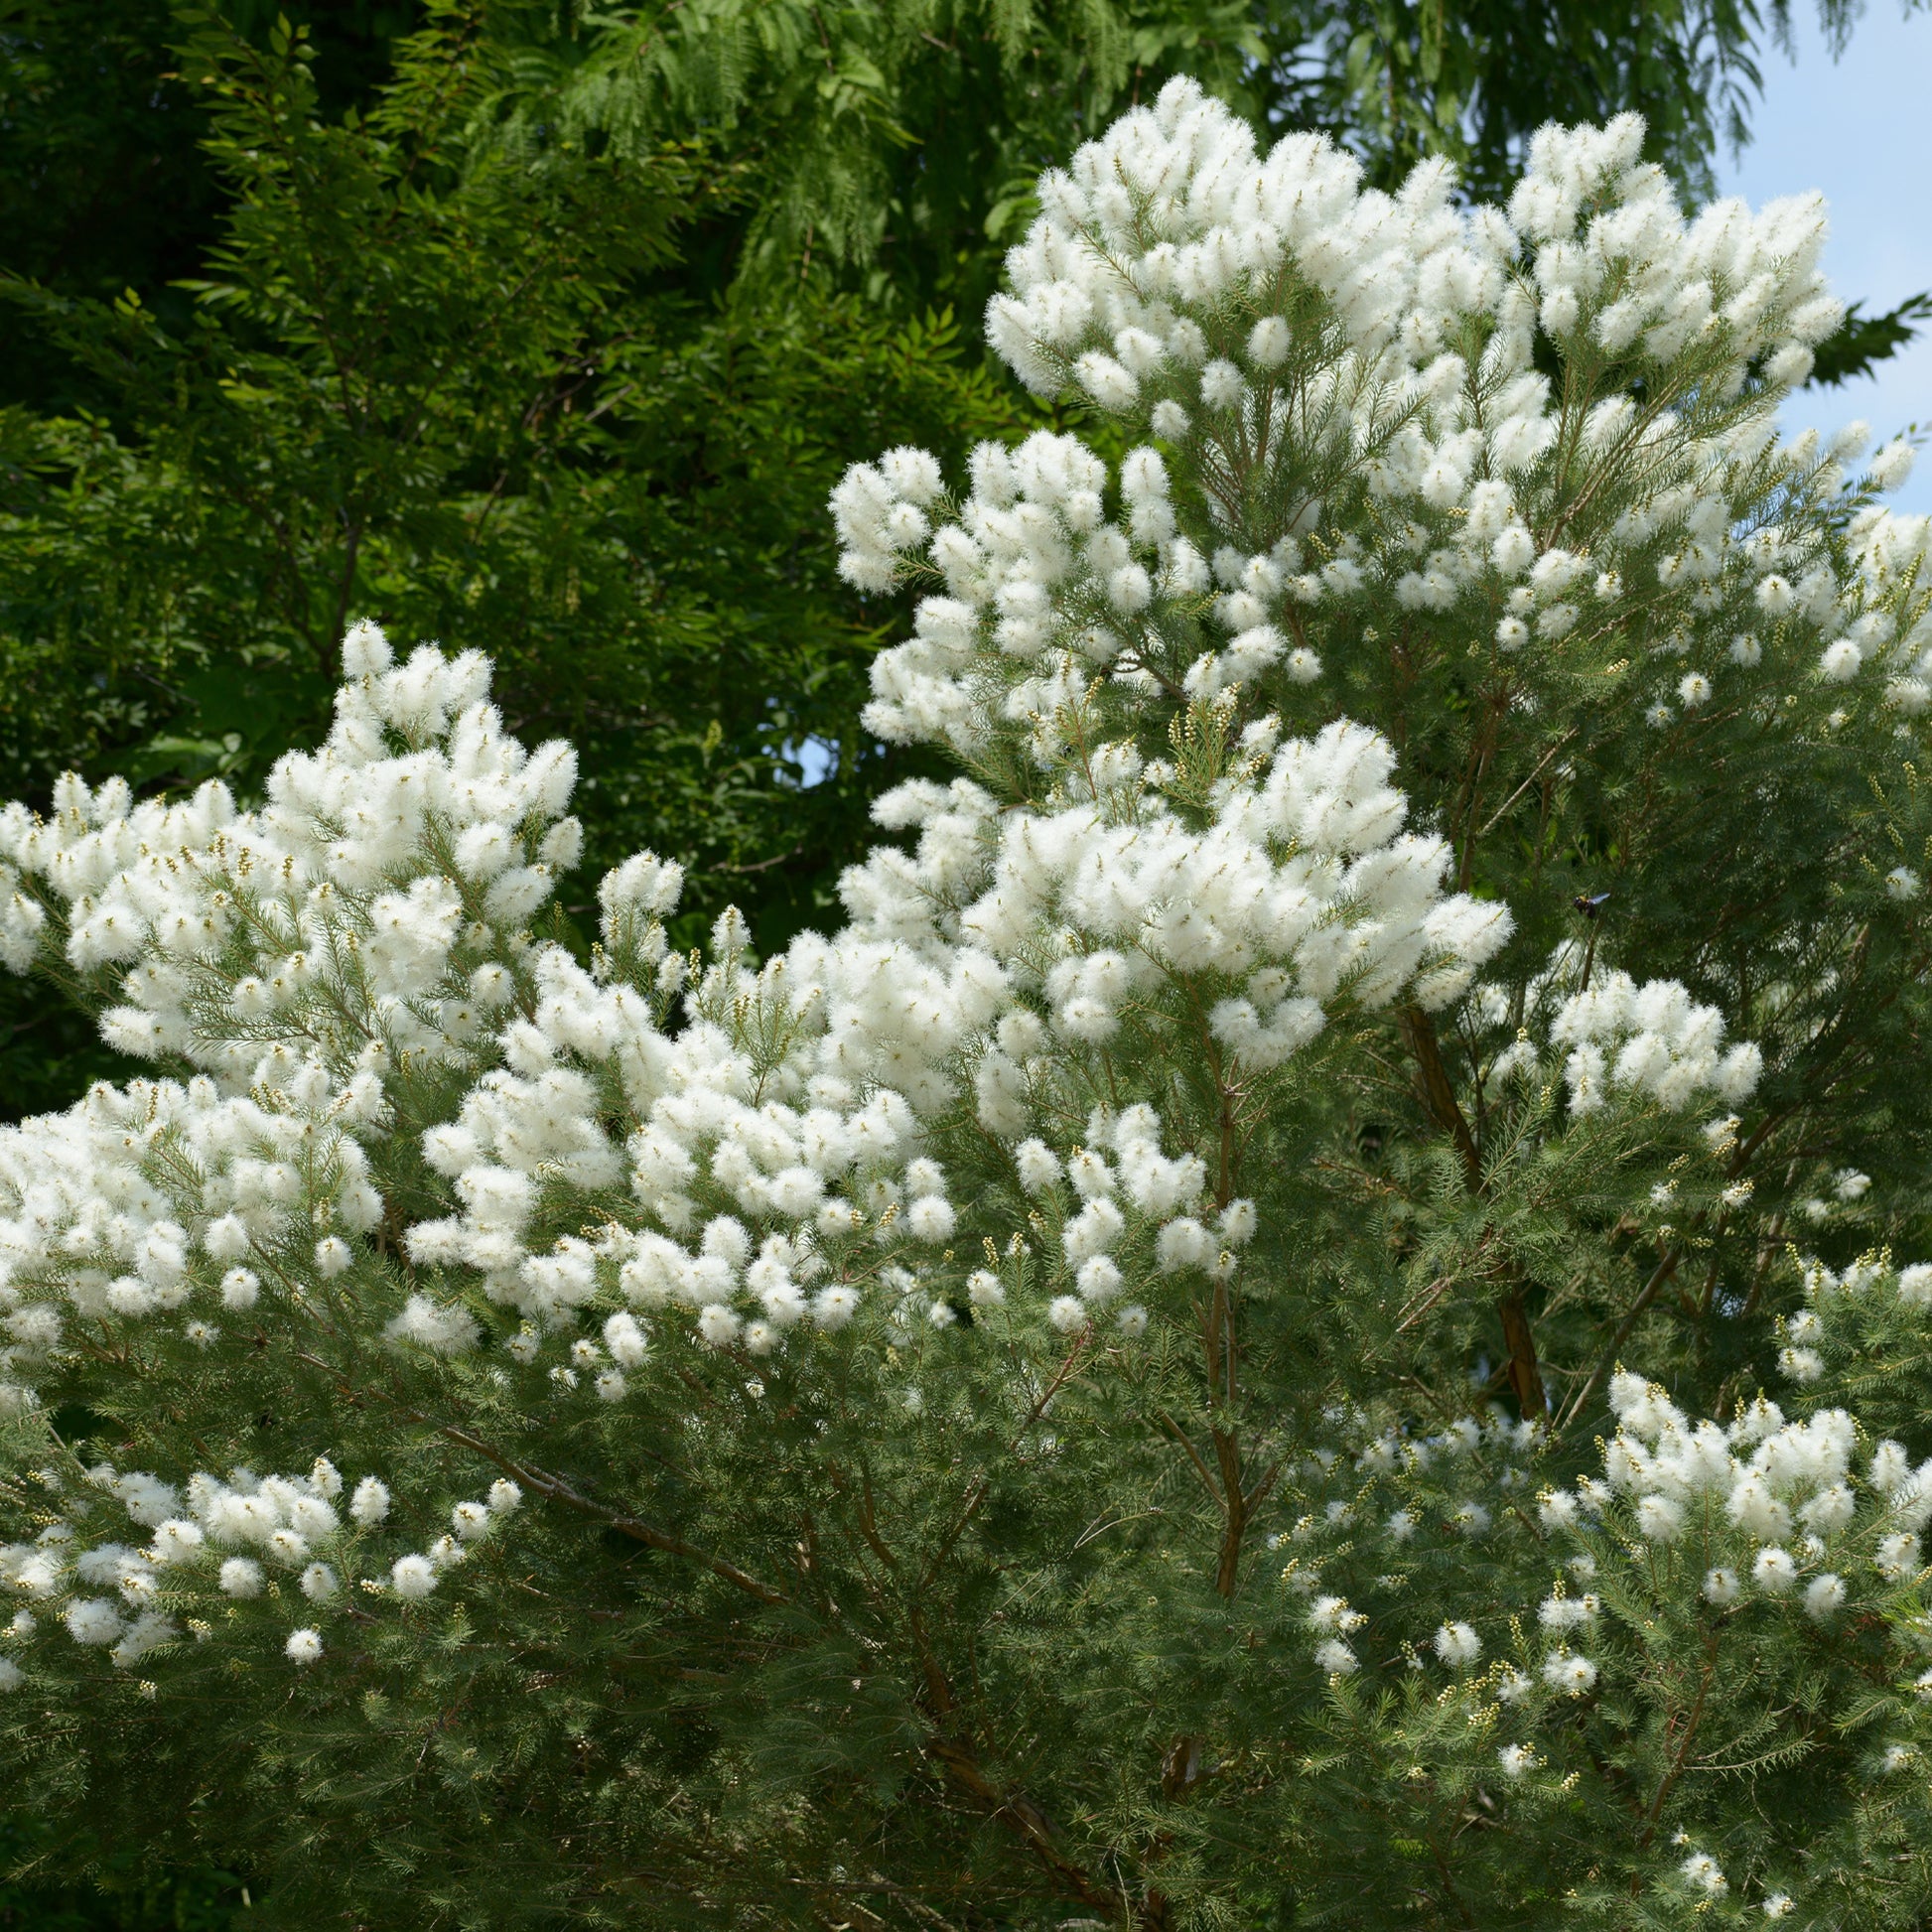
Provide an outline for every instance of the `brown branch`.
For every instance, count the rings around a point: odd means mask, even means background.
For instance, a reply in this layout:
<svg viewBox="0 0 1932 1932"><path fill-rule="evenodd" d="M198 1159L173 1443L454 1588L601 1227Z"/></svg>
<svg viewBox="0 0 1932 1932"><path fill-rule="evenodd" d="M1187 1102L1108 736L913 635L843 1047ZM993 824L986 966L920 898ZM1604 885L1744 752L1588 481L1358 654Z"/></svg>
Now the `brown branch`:
<svg viewBox="0 0 1932 1932"><path fill-rule="evenodd" d="M1413 1006L1403 1009L1398 1018L1399 1029L1416 1067L1418 1092L1432 1121L1450 1138L1463 1167L1467 1188L1473 1194L1481 1191L1481 1170L1479 1153L1466 1120L1459 1108L1431 1019L1422 1009Z"/></svg>
<svg viewBox="0 0 1932 1932"><path fill-rule="evenodd" d="M351 1400L362 1394L374 1394L407 1420L432 1429L445 1440L476 1453L536 1494L655 1549L689 1560L768 1605L784 1604L791 1598L723 1558L703 1550L624 1511L585 1495L568 1480L500 1450L471 1431L416 1410L383 1390L355 1391L338 1368L307 1351L297 1350L296 1359L333 1378Z"/></svg>
<svg viewBox="0 0 1932 1932"><path fill-rule="evenodd" d="M720 873L738 876L747 876L762 872L773 866L784 864L797 856L804 848L802 841L785 852L764 860L743 864L721 864L713 869Z"/></svg>
<svg viewBox="0 0 1932 1932"><path fill-rule="evenodd" d="M1405 1332L1431 1311L1442 1299L1451 1285L1448 1277L1440 1277L1407 1303L1398 1312L1400 1316L1394 1331L1397 1335Z"/></svg>
<svg viewBox="0 0 1932 1932"><path fill-rule="evenodd" d="M1399 1015L1399 1026L1416 1067L1418 1092L1432 1121L1450 1138L1461 1162L1468 1191L1475 1196L1483 1191L1480 1154L1456 1099L1431 1019L1421 1008L1410 1006ZM1540 1369L1534 1336L1520 1288L1510 1285L1498 1300L1497 1311L1508 1352L1508 1377L1525 1417L1547 1415L1549 1404Z"/></svg>
<svg viewBox="0 0 1932 1932"><path fill-rule="evenodd" d="M963 1790L987 1807L993 1817L1020 1836L1058 1879L1063 1890L1081 1903L1107 1912L1110 1918L1121 1917L1123 1901L1117 1892L1097 1886L1087 1872L1060 1850L1054 1828L1044 1813L1024 1794L1006 1791L987 1774L968 1745L954 1738L933 1738L925 1747L927 1755Z"/></svg>
<svg viewBox="0 0 1932 1932"><path fill-rule="evenodd" d="M1521 1292L1512 1291L1501 1298L1497 1305L1505 1344L1509 1351L1508 1374L1524 1417L1547 1415L1549 1408L1548 1396L1541 1376L1534 1335Z"/></svg>
<svg viewBox="0 0 1932 1932"><path fill-rule="evenodd" d="M1160 1419L1182 1448L1211 1499L1225 1513L1225 1501L1206 1463L1185 1434L1165 1411Z"/></svg>
<svg viewBox="0 0 1932 1932"><path fill-rule="evenodd" d="M1566 1428L1578 1418L1587 1402L1614 1361L1616 1353L1677 1268L1681 1259L1681 1251L1672 1247L1660 1261L1602 1352L1587 1381L1566 1410L1559 1427Z"/></svg>
<svg viewBox="0 0 1932 1932"><path fill-rule="evenodd" d="M1695 1701L1686 1721L1684 1734L1671 1764L1661 1781L1646 1814L1644 1828L1639 1840L1639 1849L1647 1847L1655 1835L1667 1797L1685 1769L1715 1675L1718 1636L1714 1628L1706 1637L1704 1670Z"/></svg>
<svg viewBox="0 0 1932 1932"><path fill-rule="evenodd" d="M1250 1512L1243 1488L1238 1440L1230 1433L1216 1431L1213 1437L1224 1492L1224 1525L1216 1577L1216 1590L1224 1599L1231 1599L1235 1590L1243 1539L1250 1519Z"/></svg>

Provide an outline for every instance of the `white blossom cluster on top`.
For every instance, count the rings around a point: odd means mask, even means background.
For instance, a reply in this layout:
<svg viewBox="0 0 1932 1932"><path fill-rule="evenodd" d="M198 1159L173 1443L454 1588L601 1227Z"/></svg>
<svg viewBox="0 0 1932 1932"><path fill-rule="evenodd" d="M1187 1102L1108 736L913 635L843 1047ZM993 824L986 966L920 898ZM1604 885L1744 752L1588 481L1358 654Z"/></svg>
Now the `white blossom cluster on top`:
<svg viewBox="0 0 1932 1932"><path fill-rule="evenodd" d="M1196 1034L1202 1050L1258 1075L1276 1067L1322 1031L1325 1007L1342 998L1383 1006L1400 994L1439 1006L1458 994L1509 933L1507 910L1441 890L1448 855L1440 841L1405 835L1386 744L1344 724L1311 744L1250 737L1255 773L1225 786L1210 827L1190 830L1155 786L1130 744L1108 746L1057 811L1009 811L972 782L903 785L879 803L883 823L919 829L913 854L883 847L841 887L853 921L833 941L807 934L757 972L738 960L743 931L727 916L681 1032L659 1033L648 1003L552 950L536 957L534 1011L504 1031L504 1066L478 1083L454 1124L428 1137L429 1159L452 1176L463 1212L410 1231L417 1260L480 1269L486 1293L549 1324L616 1286L638 1311L686 1306L705 1339L766 1352L794 1325L844 1326L869 1283L882 1282L916 1315L944 1323L955 1304L919 1286L949 1248L1025 1236L1025 1222L972 1222L954 1201L926 1130L968 1094L979 1125L1005 1152L1018 1192L1038 1199L1056 1235L1054 1320L1075 1326L1118 1295L1131 1259L1169 1273L1219 1266L1252 1222L1210 1199L1205 1166L1146 1099L1095 1105L1105 1083L1085 1076L1128 1027ZM532 1245L544 1180L627 1189L631 1205L599 1237ZM616 1073L634 1125L621 1143L593 1119L601 1076ZM621 1393L622 1354L640 1346L621 1315L599 1387ZM998 1277L980 1269L963 1286L983 1306L1004 1299ZM660 868L650 874L659 911L676 882Z"/></svg>
<svg viewBox="0 0 1932 1932"><path fill-rule="evenodd" d="M1508 936L1507 909L1445 891L1443 842L1406 833L1387 745L1345 722L1305 743L1253 727L1204 826L1181 817L1129 742L1071 758L1054 805L1010 812L973 783L902 786L879 807L887 825L919 828L913 855L885 847L844 882L852 922L831 941L809 934L754 972L735 913L720 921L713 965L671 1020L688 969L662 936L682 875L644 854L606 879L600 970L529 940L522 923L577 842L563 749L528 757L501 733L478 661L421 650L399 669L368 625L351 634L337 726L322 750L278 764L262 811L242 814L212 785L184 805L130 804L120 787L66 784L56 817L5 816L16 925L120 993L104 1029L123 1047L204 1070L94 1090L70 1111L0 1131L0 1307L9 1404L25 1406L75 1322L170 1320L201 1347L313 1294L431 1350L462 1351L480 1339L470 1292L530 1317L512 1353L597 1310L605 1331L559 1372L615 1400L646 1342L634 1314L681 1305L706 1342L766 1351L798 1323L837 1329L881 1283L917 1319L1002 1293L993 1274L950 1271L951 1300L920 1283L968 1235L1007 1248L1034 1211L1050 1216L1053 1318L1075 1326L1118 1296L1128 1272L1227 1268L1253 1217L1215 1197L1185 1128L1099 1074L1123 1028L1166 1030L1236 1072L1263 1075L1318 1035L1334 1002L1451 1001ZM453 1212L408 1232L420 1276L400 1305L363 1240L384 1214L368 1156L395 1130L394 1091L430 1071L459 1076L448 1116L422 1133L422 1155L450 1181ZM1006 1155L1025 1214L967 1229L927 1136L963 1093ZM602 1207L603 1235L578 1234L587 1200Z"/></svg>
<svg viewBox="0 0 1932 1932"><path fill-rule="evenodd" d="M1374 652L1384 632L1474 645L1532 694L1542 661L1592 664L1662 727L1796 692L1822 717L1869 665L1883 669L1880 700L1908 719L1932 703L1932 525L1869 500L1906 478L1910 446L1888 444L1846 497L1866 430L1776 445L1775 406L1844 315L1816 267L1826 216L1815 195L1751 211L1723 201L1686 223L1659 169L1639 162L1642 122L1540 132L1509 209L1453 207L1447 167L1424 163L1397 197L1360 189L1356 162L1317 136L1290 135L1263 157L1248 129L1189 80L1175 80L1041 182L1041 211L988 311L988 339L1040 393L1077 395L1145 437L1115 472L1075 438L1038 433L1016 451L981 445L964 498L948 497L936 460L912 448L853 468L833 496L845 576L864 591L942 580L918 607L915 637L877 658L868 727L885 739L937 741L971 757L1010 724L1050 742L1059 695L1094 674L1196 697L1256 686L1278 703L1323 675L1323 651ZM1537 325L1589 373L1555 395L1531 353Z"/></svg>

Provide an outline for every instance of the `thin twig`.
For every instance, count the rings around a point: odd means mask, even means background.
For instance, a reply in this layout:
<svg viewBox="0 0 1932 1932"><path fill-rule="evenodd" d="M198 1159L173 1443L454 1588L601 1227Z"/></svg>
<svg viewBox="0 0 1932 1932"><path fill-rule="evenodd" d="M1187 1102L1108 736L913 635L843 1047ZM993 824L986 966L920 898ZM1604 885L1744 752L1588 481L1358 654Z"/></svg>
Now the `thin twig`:
<svg viewBox="0 0 1932 1932"><path fill-rule="evenodd" d="M1577 734L1578 728L1573 727L1549 749L1533 770L1495 812L1488 821L1475 835L1475 841L1479 841L1488 834L1521 796L1536 780L1550 761Z"/></svg>

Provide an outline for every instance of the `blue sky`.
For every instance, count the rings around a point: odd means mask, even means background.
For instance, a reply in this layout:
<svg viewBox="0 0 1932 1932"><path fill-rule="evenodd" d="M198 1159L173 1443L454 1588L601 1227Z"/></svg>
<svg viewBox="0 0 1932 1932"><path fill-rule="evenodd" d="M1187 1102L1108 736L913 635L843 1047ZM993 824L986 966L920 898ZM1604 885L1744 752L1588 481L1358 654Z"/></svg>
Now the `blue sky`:
<svg viewBox="0 0 1932 1932"><path fill-rule="evenodd" d="M1876 314L1932 286L1932 7L1902 16L1899 0L1868 0L1846 52L1835 65L1810 12L1796 25L1797 62L1768 47L1760 58L1766 91L1752 118L1753 139L1740 156L1721 159L1721 190L1756 204L1817 187L1831 202L1832 231L1824 262L1838 295ZM1828 431L1858 416L1867 420L1882 441L1914 421L1932 431L1932 330L1927 331L1869 380L1800 393L1785 409L1787 431L1813 426ZM1899 510L1932 511L1932 449L1924 449L1910 483L1890 501ZM1794 15L1806 10L1809 0L1795 0Z"/></svg>

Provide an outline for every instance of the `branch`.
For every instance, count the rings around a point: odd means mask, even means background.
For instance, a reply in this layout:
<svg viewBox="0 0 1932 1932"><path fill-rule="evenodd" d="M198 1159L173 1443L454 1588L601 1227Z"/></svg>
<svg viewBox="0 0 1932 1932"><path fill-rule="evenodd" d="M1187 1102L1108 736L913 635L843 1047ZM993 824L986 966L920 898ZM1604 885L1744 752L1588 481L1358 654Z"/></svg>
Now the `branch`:
<svg viewBox="0 0 1932 1932"><path fill-rule="evenodd" d="M1207 1492L1225 1514L1226 1503L1205 1462L1188 1438L1171 1416L1163 1412L1161 1420L1181 1446L1199 1476Z"/></svg>
<svg viewBox="0 0 1932 1932"><path fill-rule="evenodd" d="M1059 1880L1063 1889L1081 1903L1106 1912L1112 1919L1122 1916L1123 1902L1117 1892L1097 1887L1087 1872L1060 1851L1050 1820L1024 1794L1006 1792L988 1776L969 1747L956 1739L936 1738L926 1744L926 1753L964 1790L989 1808L993 1816L1023 1838Z"/></svg>
<svg viewBox="0 0 1932 1932"><path fill-rule="evenodd" d="M723 1558L703 1550L621 1509L600 1502L582 1493L570 1481L502 1451L468 1430L416 1410L380 1389L370 1391L408 1420L431 1429L448 1442L471 1450L539 1495L646 1545L693 1562L765 1604L780 1605L790 1600L785 1593L765 1585ZM331 1377L351 1397L357 1394L340 1370L310 1352L298 1350L295 1358Z"/></svg>
<svg viewBox="0 0 1932 1932"><path fill-rule="evenodd" d="M1674 1758L1660 1783L1646 1815L1644 1829L1639 1841L1639 1849L1647 1847L1655 1835L1666 1799L1685 1769L1715 1675L1718 1635L1714 1628L1707 1637L1704 1670L1695 1701L1686 1721L1685 1731Z"/></svg>
<svg viewBox="0 0 1932 1932"><path fill-rule="evenodd" d="M1508 1375L1524 1416L1548 1415L1550 1402L1541 1376L1534 1335L1521 1293L1513 1290L1501 1298L1497 1305L1505 1344L1509 1350Z"/></svg>
<svg viewBox="0 0 1932 1932"><path fill-rule="evenodd" d="M1472 843L1486 836L1541 774L1550 761L1576 735L1579 728L1573 727L1551 746L1532 772L1516 788L1475 835Z"/></svg>
<svg viewBox="0 0 1932 1932"><path fill-rule="evenodd" d="M1418 1091L1428 1113L1438 1128L1449 1134L1463 1165L1468 1190L1473 1194L1481 1191L1481 1160L1468 1124L1457 1103L1431 1019L1421 1008L1411 1006L1402 1010L1398 1024L1416 1066Z"/></svg>
<svg viewBox="0 0 1932 1932"><path fill-rule="evenodd" d="M1660 1261L1634 1303L1626 1313L1585 1384L1570 1404L1558 1428L1566 1428L1575 1421L1612 1363L1618 1350L1678 1266L1681 1258L1680 1250L1672 1247Z"/></svg>
<svg viewBox="0 0 1932 1932"><path fill-rule="evenodd" d="M566 1480L496 1451L484 1442L454 1426L432 1424L445 1439L472 1449L541 1495L646 1545L693 1562L768 1605L783 1605L791 1599L782 1591L760 1582L727 1560L700 1549L621 1510L614 1509L580 1493Z"/></svg>
<svg viewBox="0 0 1932 1932"><path fill-rule="evenodd" d="M1421 1008L1404 1008L1399 1018L1400 1029L1416 1064L1418 1091L1433 1122L1449 1135L1461 1161L1468 1192L1477 1196L1483 1191L1480 1154L1456 1099L1431 1019ZM1502 1295L1496 1307L1508 1352L1508 1375L1524 1416L1548 1415L1549 1403L1540 1370L1535 1341L1520 1287L1512 1286Z"/></svg>

